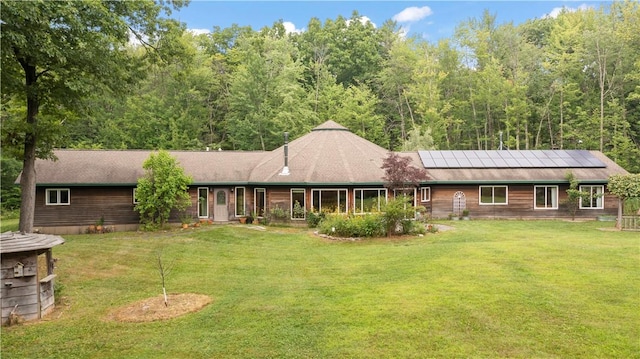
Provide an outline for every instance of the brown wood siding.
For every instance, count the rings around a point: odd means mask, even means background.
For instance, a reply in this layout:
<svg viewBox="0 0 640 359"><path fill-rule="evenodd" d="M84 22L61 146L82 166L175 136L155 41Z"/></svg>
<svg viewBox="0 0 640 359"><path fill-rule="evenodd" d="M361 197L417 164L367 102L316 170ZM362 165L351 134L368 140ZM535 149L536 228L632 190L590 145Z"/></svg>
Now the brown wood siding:
<svg viewBox="0 0 640 359"><path fill-rule="evenodd" d="M267 189L267 211L271 210L277 206L285 210L290 210L290 188L286 187L272 187Z"/></svg>
<svg viewBox="0 0 640 359"><path fill-rule="evenodd" d="M567 210L566 203L568 185L558 185L558 209L534 209L534 185L508 185L508 205L479 205L479 185L431 185L431 214L433 218L447 218L449 214L453 212L453 197L456 192L461 191L465 194L466 202L466 207L470 212L471 218L525 218L529 219L536 218L545 219L570 218L571 214ZM617 215L617 199L608 193L604 199L604 209L579 209L576 214L576 218L593 219L603 215Z"/></svg>
<svg viewBox="0 0 640 359"><path fill-rule="evenodd" d="M70 205L49 206L45 204L45 187L37 187L34 227L56 227L75 226L81 229L93 224L104 215L105 225L135 225L139 223L139 215L134 209L132 187L62 187L70 189ZM467 208L470 212L471 217L480 218L571 218L565 206L567 185L558 186L559 209L534 209L534 184L529 184L508 185L508 205L480 205L478 200L479 192L479 185L431 185L431 202L419 203L424 205L433 218L446 218L453 210L453 195L459 190L465 194ZM277 206L290 212L291 187L277 186L258 186L266 189L266 207L269 211ZM579 209L575 217L592 219L602 215L616 215L618 202L615 197L607 193L604 198L605 209ZM195 220L197 216L197 200L198 186L189 188L192 203L186 210ZM247 215L254 210L254 186L245 186ZM235 219L235 193L229 192L228 208L230 219ZM213 218L214 202L213 191L209 191L209 218ZM348 200L349 210L353 211L353 187L348 187ZM182 212L172 211L169 221L173 223L179 222ZM306 188L306 207L308 211L311 204L311 188Z"/></svg>
<svg viewBox="0 0 640 359"><path fill-rule="evenodd" d="M38 187L36 191L36 200L34 222L34 227L47 226L87 226L95 223L104 215L105 225L124 224L134 224L139 223L139 215L134 209L132 187L61 187L70 189L70 205L46 205L45 198L46 188Z"/></svg>

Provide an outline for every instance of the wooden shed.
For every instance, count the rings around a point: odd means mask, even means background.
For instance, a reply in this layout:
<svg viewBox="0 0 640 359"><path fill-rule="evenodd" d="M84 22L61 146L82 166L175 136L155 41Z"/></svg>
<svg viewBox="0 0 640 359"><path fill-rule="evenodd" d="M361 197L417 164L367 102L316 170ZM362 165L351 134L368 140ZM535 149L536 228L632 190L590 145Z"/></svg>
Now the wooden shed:
<svg viewBox="0 0 640 359"><path fill-rule="evenodd" d="M7 232L0 235L0 250L1 286L0 298L2 314L2 325L9 324L12 318L20 318L25 321L39 319L53 310L55 301L54 294L54 261L52 255L52 247L64 243L64 239L60 236L43 234L12 232Z"/></svg>

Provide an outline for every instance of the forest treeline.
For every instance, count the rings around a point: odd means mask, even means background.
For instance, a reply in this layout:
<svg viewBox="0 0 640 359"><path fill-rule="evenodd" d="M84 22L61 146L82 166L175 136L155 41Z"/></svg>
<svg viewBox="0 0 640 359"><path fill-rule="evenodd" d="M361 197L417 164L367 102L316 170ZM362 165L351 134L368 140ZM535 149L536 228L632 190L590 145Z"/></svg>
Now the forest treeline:
<svg viewBox="0 0 640 359"><path fill-rule="evenodd" d="M376 27L355 12L349 18L311 19L303 33L287 33L281 21L257 31L249 27L214 28L210 34L194 35L186 31L162 45L172 50L171 55L145 64L146 72L134 67L121 69L140 77L116 91L98 93L83 99L76 112L48 106L41 107L40 114L60 135L52 139L54 148L146 149L181 149L270 150L282 145L285 130L295 139L326 120L335 120L358 135L391 150L439 149L497 149L501 146L511 149L589 149L602 151L631 172L640 172L640 21L639 2L611 2L601 8L566 11L553 18L534 19L518 25L496 23L495 15L488 12L459 24L453 36L435 43L406 36L392 20ZM10 154L12 130L19 125L26 108L22 97L2 95L3 151ZM145 56L148 47L132 45L128 51Z"/></svg>

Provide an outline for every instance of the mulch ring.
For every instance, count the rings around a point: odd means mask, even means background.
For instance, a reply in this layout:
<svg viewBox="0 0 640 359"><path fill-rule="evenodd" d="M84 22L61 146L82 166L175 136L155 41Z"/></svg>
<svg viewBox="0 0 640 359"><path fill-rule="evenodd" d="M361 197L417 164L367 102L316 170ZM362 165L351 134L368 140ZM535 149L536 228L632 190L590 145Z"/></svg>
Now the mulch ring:
<svg viewBox="0 0 640 359"><path fill-rule="evenodd" d="M135 323L140 322L147 322L171 319L182 315L199 311L207 305L212 302L212 298L206 295L189 293L181 294L168 294L168 305L165 306L163 295L141 300L116 309L111 312L106 319L114 321Z"/></svg>

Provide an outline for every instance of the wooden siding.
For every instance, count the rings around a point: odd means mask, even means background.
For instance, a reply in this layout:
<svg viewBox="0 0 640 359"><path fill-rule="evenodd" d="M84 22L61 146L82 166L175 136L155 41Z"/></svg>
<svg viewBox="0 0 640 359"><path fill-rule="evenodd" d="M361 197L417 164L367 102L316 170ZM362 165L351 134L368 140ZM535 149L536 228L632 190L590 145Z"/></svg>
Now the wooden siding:
<svg viewBox="0 0 640 359"><path fill-rule="evenodd" d="M2 288L0 288L0 297L2 316L2 325L7 324L11 312L15 310L15 314L19 315L23 320L31 320L40 318L39 282L37 273L38 265L38 254L35 250L31 252L27 252L3 254L0 260L2 284ZM23 275L16 277L14 274L14 266L19 263L23 263Z"/></svg>
<svg viewBox="0 0 640 359"><path fill-rule="evenodd" d="M82 233L103 215L106 226L118 226L125 230L136 229L139 222L139 215L134 209L132 194L133 187L70 187L70 205L49 206L45 205L45 188L40 186L37 190L34 228L44 228L43 232L52 233ZM533 218L550 219L571 217L563 203L566 199L567 184L558 186L558 209L534 209L534 184L508 185L508 205L479 205L479 185L431 185L431 201L421 203L418 198L417 204L425 206L429 215L433 218L447 218L453 211L453 195L460 190L465 194L466 206L472 218ZM257 186L266 189L266 207L269 211L277 206L291 212L291 188L284 186ZM604 198L605 209L579 209L576 214L576 218L593 219L603 215L616 215L618 202L616 198L607 193ZM189 189L192 204L185 210L195 221L197 217L197 203L198 187L194 186ZM228 209L228 218L214 220L224 222L237 220L235 213L235 186L233 192L229 192ZM254 209L254 186L244 186L247 215ZM221 187L209 186L209 219L213 219L215 202L214 194L216 188L225 188L231 190L231 186ZM305 188L305 204L307 211L310 210L312 189L323 188L315 186ZM340 187L348 189L348 210L353 212L354 194L354 187ZM184 212L172 211L169 223L179 223ZM356 188L366 188L361 185ZM369 187L378 189L382 187Z"/></svg>
<svg viewBox="0 0 640 359"><path fill-rule="evenodd" d="M45 192L48 187L38 187L36 191L36 200L34 222L34 227L80 226L85 227L94 224L103 216L105 226L120 224L139 224L139 215L134 210L132 187L70 187L70 205L46 205L45 198Z"/></svg>
<svg viewBox="0 0 640 359"><path fill-rule="evenodd" d="M537 218L544 219L571 218L565 203L567 196L568 185L558 185L558 209L534 209L534 185L508 185L508 205L479 205L479 185L443 185L431 186L431 214L433 218L447 218L453 211L453 197L456 192L461 191L465 194L466 202L466 207L470 212L470 217L475 218L525 218L530 219ZM604 198L604 209L577 209L576 218L589 219L594 219L602 215L615 215L617 211L617 198L607 193Z"/></svg>
<svg viewBox="0 0 640 359"><path fill-rule="evenodd" d="M46 229L42 232L52 233L56 232L53 228L65 229L57 233L84 233L88 226L93 225L104 215L104 226L120 226L127 229L135 229L140 221L138 212L134 210L133 195L133 187L61 187L70 189L70 205L45 205L45 190L53 187L38 187L36 193L36 201L34 227ZM198 217L198 186L188 188L191 199L191 205L184 211L171 211L169 223L180 223L180 217L186 213L192 216L194 222ZM235 199L232 192L228 202L229 212L229 217L233 217L235 210ZM213 218L214 201L213 192L209 191L209 218ZM247 195L251 189L247 186Z"/></svg>
<svg viewBox="0 0 640 359"><path fill-rule="evenodd" d="M274 187L270 188L267 188L267 211L277 207L290 211L291 203L291 188L287 187ZM305 200L308 204L308 198L305 197Z"/></svg>

